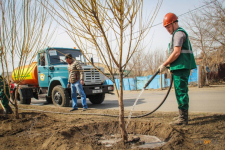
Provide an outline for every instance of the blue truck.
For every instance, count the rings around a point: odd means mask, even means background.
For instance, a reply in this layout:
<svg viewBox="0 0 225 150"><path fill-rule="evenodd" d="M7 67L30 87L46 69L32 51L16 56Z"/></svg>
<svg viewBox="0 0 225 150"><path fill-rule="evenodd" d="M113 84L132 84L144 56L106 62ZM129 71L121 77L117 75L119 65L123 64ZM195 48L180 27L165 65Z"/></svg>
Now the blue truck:
<svg viewBox="0 0 225 150"><path fill-rule="evenodd" d="M65 48L61 48L49 47L45 49L40 51L37 56L37 62L32 64L28 67L24 67L26 74L24 80L20 84L18 91L17 100L22 104L31 104L31 98L39 99L40 95L45 95L46 100L48 103L52 103L57 106L66 107L70 105L71 95L71 89L67 88L68 80L69 75L67 67L68 65L65 60L65 54L69 53L77 60L81 63L84 73L84 83L83 88L87 98L89 99L92 104L100 104L104 101L105 97L105 93L109 93L113 91L113 85L104 85L105 77L96 69L92 65L88 65L83 55L79 49ZM18 76L18 72L20 72L17 67L12 73L12 78L16 83ZM103 72L104 72L103 67L97 67ZM13 94L15 97L15 88ZM19 75L23 75L21 72Z"/></svg>

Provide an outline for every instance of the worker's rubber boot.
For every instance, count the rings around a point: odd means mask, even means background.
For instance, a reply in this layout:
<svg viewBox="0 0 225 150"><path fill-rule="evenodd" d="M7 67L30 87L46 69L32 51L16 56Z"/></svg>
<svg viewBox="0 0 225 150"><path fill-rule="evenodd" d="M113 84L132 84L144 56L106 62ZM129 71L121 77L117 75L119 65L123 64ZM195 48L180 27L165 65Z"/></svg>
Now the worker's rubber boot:
<svg viewBox="0 0 225 150"><path fill-rule="evenodd" d="M188 110L185 110L179 109L179 115L178 119L173 122L170 123L170 125L187 125L188 123Z"/></svg>
<svg viewBox="0 0 225 150"><path fill-rule="evenodd" d="M178 113L179 115L178 116L173 118L172 120L174 121L179 119L181 116L180 115L180 111L179 110L181 109L178 109Z"/></svg>

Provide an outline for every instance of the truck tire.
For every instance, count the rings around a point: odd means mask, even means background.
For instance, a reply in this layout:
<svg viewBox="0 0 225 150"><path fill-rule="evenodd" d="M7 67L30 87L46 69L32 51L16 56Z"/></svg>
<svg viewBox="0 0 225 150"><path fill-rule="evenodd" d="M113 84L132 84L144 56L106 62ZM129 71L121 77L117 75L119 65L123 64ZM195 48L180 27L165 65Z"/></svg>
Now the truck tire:
<svg viewBox="0 0 225 150"><path fill-rule="evenodd" d="M31 98L26 98L26 99L22 97L21 91L19 89L18 91L17 100L19 103L20 104L30 104L31 102Z"/></svg>
<svg viewBox="0 0 225 150"><path fill-rule="evenodd" d="M105 93L100 93L102 94L91 95L90 94L89 99L92 104L100 104L104 101L105 97Z"/></svg>
<svg viewBox="0 0 225 150"><path fill-rule="evenodd" d="M66 89L65 89L60 85L58 85L54 87L52 91L52 101L54 105L64 107L68 107L70 103L69 95Z"/></svg>
<svg viewBox="0 0 225 150"><path fill-rule="evenodd" d="M26 104L30 104L31 102L31 98L27 98L26 100Z"/></svg>
<svg viewBox="0 0 225 150"><path fill-rule="evenodd" d="M54 103L52 102L52 98L48 96L46 96L46 102L50 104Z"/></svg>

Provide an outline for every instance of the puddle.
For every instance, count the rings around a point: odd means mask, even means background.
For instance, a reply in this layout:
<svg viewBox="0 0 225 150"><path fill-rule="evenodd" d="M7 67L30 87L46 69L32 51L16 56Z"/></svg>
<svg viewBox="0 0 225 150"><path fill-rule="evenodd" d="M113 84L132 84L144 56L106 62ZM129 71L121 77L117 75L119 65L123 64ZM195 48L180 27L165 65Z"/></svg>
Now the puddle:
<svg viewBox="0 0 225 150"><path fill-rule="evenodd" d="M100 140L97 142L101 143L101 144L106 146L107 147L111 147L118 142L122 140L123 139L112 139L110 140Z"/></svg>
<svg viewBox="0 0 225 150"><path fill-rule="evenodd" d="M119 134L113 135L112 133L111 135L105 136L101 136L100 140L98 140L98 143L102 145L105 145L107 147L111 147L115 144L122 140L122 137L121 139Z"/></svg>
<svg viewBox="0 0 225 150"><path fill-rule="evenodd" d="M164 142L157 137L156 136L146 135L135 135L139 137L140 137L140 141L144 141L145 142L141 145L131 147L134 148L138 148L136 147L141 148L154 148L163 146L163 145L167 143L165 142Z"/></svg>
<svg viewBox="0 0 225 150"><path fill-rule="evenodd" d="M159 137L148 135L143 135L139 134L133 135L134 134L129 134L128 137L128 141L133 145L132 148L154 148L163 146L163 145L167 143L163 141L158 138ZM98 141L99 144L104 145L106 146L104 147L111 147L122 140L122 139L119 134L113 135L113 134L106 137L102 136Z"/></svg>

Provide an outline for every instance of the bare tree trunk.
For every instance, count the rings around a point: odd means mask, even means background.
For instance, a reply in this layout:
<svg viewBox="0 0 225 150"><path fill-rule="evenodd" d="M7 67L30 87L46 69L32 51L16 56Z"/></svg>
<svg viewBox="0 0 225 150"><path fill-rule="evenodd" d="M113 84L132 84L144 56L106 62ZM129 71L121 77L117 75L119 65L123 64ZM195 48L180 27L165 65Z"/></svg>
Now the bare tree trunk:
<svg viewBox="0 0 225 150"><path fill-rule="evenodd" d="M15 92L15 98L14 99L15 102L14 103L15 104L15 117L16 117L16 119L19 119L19 113L18 113L18 104L17 104L18 86ZM18 85L19 86L19 85Z"/></svg>
<svg viewBox="0 0 225 150"><path fill-rule="evenodd" d="M121 69L119 72L120 86L120 87L119 91L120 89L119 102L119 125L121 129L121 133L123 141L127 141L128 139L127 133L125 127L124 112L123 96L123 73Z"/></svg>
<svg viewBox="0 0 225 150"><path fill-rule="evenodd" d="M203 73L203 66L199 65L198 70L198 88L202 88L204 84L203 81L204 76Z"/></svg>
<svg viewBox="0 0 225 150"><path fill-rule="evenodd" d="M205 86L206 82L206 77L205 68L204 70L205 66L202 66L201 71L201 78L202 76L201 83L202 87Z"/></svg>

